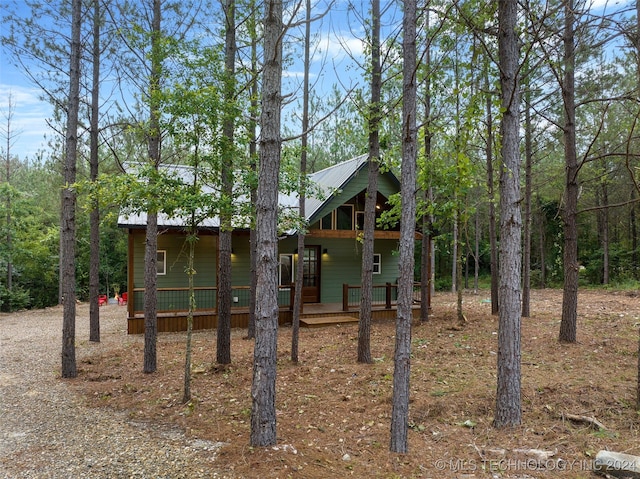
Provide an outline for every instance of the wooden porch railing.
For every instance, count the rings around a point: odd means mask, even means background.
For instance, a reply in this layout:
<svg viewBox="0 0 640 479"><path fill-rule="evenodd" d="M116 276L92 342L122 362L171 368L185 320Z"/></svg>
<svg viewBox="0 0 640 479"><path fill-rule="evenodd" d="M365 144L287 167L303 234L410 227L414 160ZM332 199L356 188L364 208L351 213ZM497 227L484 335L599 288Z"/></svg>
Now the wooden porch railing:
<svg viewBox="0 0 640 479"><path fill-rule="evenodd" d="M388 282L383 285L373 285L372 298L372 305L375 307L384 307L384 309L391 309L393 305L397 302L397 295L398 287L397 283L392 283ZM348 311L352 308L356 308L360 306L361 296L361 285L355 285L343 284L343 311ZM420 282L414 282L414 301L419 301L420 297Z"/></svg>
<svg viewBox="0 0 640 479"><path fill-rule="evenodd" d="M188 288L157 288L157 313L172 313L188 311ZM388 282L384 284L373 285L372 304L377 309L390 309L397 303L397 284ZM217 312L217 286L194 288L197 310L201 312ZM358 308L361 300L361 285L355 285L343 284L342 299L342 310L346 312ZM128 310L130 318L143 313L144 309L144 298L145 292L144 288L136 288L128 294ZM250 291L250 286L233 286L232 291L232 309L241 309L249 307ZM294 293L294 285L279 286L278 303L281 308L293 311ZM414 301L420 301L420 283L416 282L414 286Z"/></svg>
<svg viewBox="0 0 640 479"><path fill-rule="evenodd" d="M157 288L157 309L158 313L177 312L188 312L189 296L189 289L182 287L177 288ZM217 286L209 287L194 287L197 311L217 312ZM129 292L128 301L129 315L133 316L144 312L144 304L145 288L134 288L133 293ZM249 308L250 286L233 286L232 291L232 309ZM293 288L288 286L279 286L278 303L281 308L293 310Z"/></svg>

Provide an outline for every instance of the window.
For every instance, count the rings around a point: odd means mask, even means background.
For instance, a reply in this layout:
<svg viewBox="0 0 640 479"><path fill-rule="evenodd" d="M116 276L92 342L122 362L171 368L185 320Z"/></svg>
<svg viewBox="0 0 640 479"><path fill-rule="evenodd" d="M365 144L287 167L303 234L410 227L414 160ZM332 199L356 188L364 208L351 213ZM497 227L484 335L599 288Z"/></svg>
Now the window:
<svg viewBox="0 0 640 479"><path fill-rule="evenodd" d="M364 228L364 224L365 212L363 211L356 211L355 216L356 214L356 229L361 230L365 229Z"/></svg>
<svg viewBox="0 0 640 479"><path fill-rule="evenodd" d="M381 274L381 254L374 254L373 261L373 274Z"/></svg>
<svg viewBox="0 0 640 479"><path fill-rule="evenodd" d="M354 210L353 205L340 205L336 210L336 229L341 230L353 230L353 212Z"/></svg>
<svg viewBox="0 0 640 479"><path fill-rule="evenodd" d="M281 254L279 257L279 285L288 286L294 282L294 262L292 254Z"/></svg>
<svg viewBox="0 0 640 479"><path fill-rule="evenodd" d="M332 219L332 213L328 214L322 218L320 225L321 229L325 230L329 230L333 228Z"/></svg>
<svg viewBox="0 0 640 479"><path fill-rule="evenodd" d="M166 275L166 251L164 250L158 250L157 253L157 275Z"/></svg>

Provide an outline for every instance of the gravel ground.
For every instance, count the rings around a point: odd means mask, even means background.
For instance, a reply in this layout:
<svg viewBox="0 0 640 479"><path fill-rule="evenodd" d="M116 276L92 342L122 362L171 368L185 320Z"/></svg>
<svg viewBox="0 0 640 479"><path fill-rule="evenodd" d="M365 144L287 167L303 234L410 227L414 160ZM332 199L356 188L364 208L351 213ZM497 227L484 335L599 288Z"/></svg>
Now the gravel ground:
<svg viewBox="0 0 640 479"><path fill-rule="evenodd" d="M188 437L175 427L132 422L125 413L87 407L71 386L72 381L60 379L60 361L62 325L62 307L43 310L0 315L0 478L219 478L231 477L215 469L216 454L221 444ZM126 337L125 309L116 305L108 305L101 308L101 343L89 343L88 338L88 305L80 304L77 311L76 340L76 355L78 363L86 353L95 348L104 348Z"/></svg>

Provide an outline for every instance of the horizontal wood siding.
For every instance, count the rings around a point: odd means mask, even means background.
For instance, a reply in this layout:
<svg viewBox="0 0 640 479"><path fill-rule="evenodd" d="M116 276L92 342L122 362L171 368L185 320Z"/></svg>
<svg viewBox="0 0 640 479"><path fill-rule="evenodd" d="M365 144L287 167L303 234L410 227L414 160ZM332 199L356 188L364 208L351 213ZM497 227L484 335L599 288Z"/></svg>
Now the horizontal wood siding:
<svg viewBox="0 0 640 479"><path fill-rule="evenodd" d="M305 242L305 246L319 245L321 253L321 303L342 303L342 283L361 285L362 249L362 244L355 239L323 238L316 238L310 237ZM398 276L398 256L395 252L398 244L397 240L376 240L374 244L374 252L381 254L381 274L375 274L372 281L376 284L383 284L387 282L395 283ZM297 248L297 238L293 237L284 239L279 242L279 254L291 254ZM328 254L322 253L326 249Z"/></svg>
<svg viewBox="0 0 640 479"><path fill-rule="evenodd" d="M366 165L355 175L353 179L345 184L341 190L337 191L331 199L326 203L322 209L315 213L311 219L310 224L314 223L355 196L366 189L368 185L368 168ZM385 173L378 176L378 192L387 198L398 192L398 187L396 183L389 174Z"/></svg>
<svg viewBox="0 0 640 479"><path fill-rule="evenodd" d="M329 303L342 302L342 283L361 285L362 253L362 244L355 240L325 239L322 243L322 248L328 249L328 254L322 254L322 288L321 295L322 302ZM387 282L395 282L398 275L398 256L394 252L397 248L397 240L377 240L374 244L374 253L381 254L381 273L373 276L373 284L383 284Z"/></svg>
<svg viewBox="0 0 640 479"><path fill-rule="evenodd" d="M330 200L325 204L323 208L316 212L310 220L311 224L320 219L358 194L366 188L368 184L368 168L364 167L349 181L343 186L343 189L336 191Z"/></svg>
<svg viewBox="0 0 640 479"><path fill-rule="evenodd" d="M232 239L232 245L233 253L231 258L232 264L232 286L250 286L250 247L249 240L250 238L248 234L242 234L240 235L234 235Z"/></svg>
<svg viewBox="0 0 640 479"><path fill-rule="evenodd" d="M157 275L157 288L173 288L186 287L188 279L185 271L188 258L188 247L185 243L186 235L176 232L162 234L158 235L158 250L166 250L166 275ZM217 236L211 235L200 235L196 244L194 262L196 273L194 277L194 287L212 287L216 285L216 266ZM133 274L134 284L127 287L130 291L134 288L144 288L144 256L145 234L144 230L133 230ZM135 312L143 309L144 294L133 295L133 305ZM171 304L172 309L187 309L186 298L184 304ZM159 309L162 309L162 305L158 304ZM208 307L212 305L202 305Z"/></svg>
<svg viewBox="0 0 640 479"><path fill-rule="evenodd" d="M168 287L173 288L187 286L187 277L185 271L188 252L184 234L170 233L158 235L158 250L166 250L166 259L167 275L157 275L158 288ZM216 245L217 237L212 235L201 235L196 244L194 263L197 273L194 278L194 286L216 286ZM145 236L144 231L134 233L134 287L144 287L144 252Z"/></svg>

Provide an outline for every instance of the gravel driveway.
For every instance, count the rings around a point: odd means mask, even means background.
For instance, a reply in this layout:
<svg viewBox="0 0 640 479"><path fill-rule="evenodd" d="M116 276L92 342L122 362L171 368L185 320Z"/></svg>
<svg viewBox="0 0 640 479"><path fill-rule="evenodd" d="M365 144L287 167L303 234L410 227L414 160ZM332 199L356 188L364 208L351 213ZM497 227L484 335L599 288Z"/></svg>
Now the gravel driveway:
<svg viewBox="0 0 640 479"><path fill-rule="evenodd" d="M0 478L214 478L231 477L214 469L216 454L221 444L185 437L182 431L162 425L134 423L123 413L105 409L88 408L66 380L60 379L62 307L43 310L0 315ZM104 348L126 337L126 311L114 304L101 307L101 343L89 343L88 338L88 305L80 304L77 311L76 350L77 362L93 348Z"/></svg>

